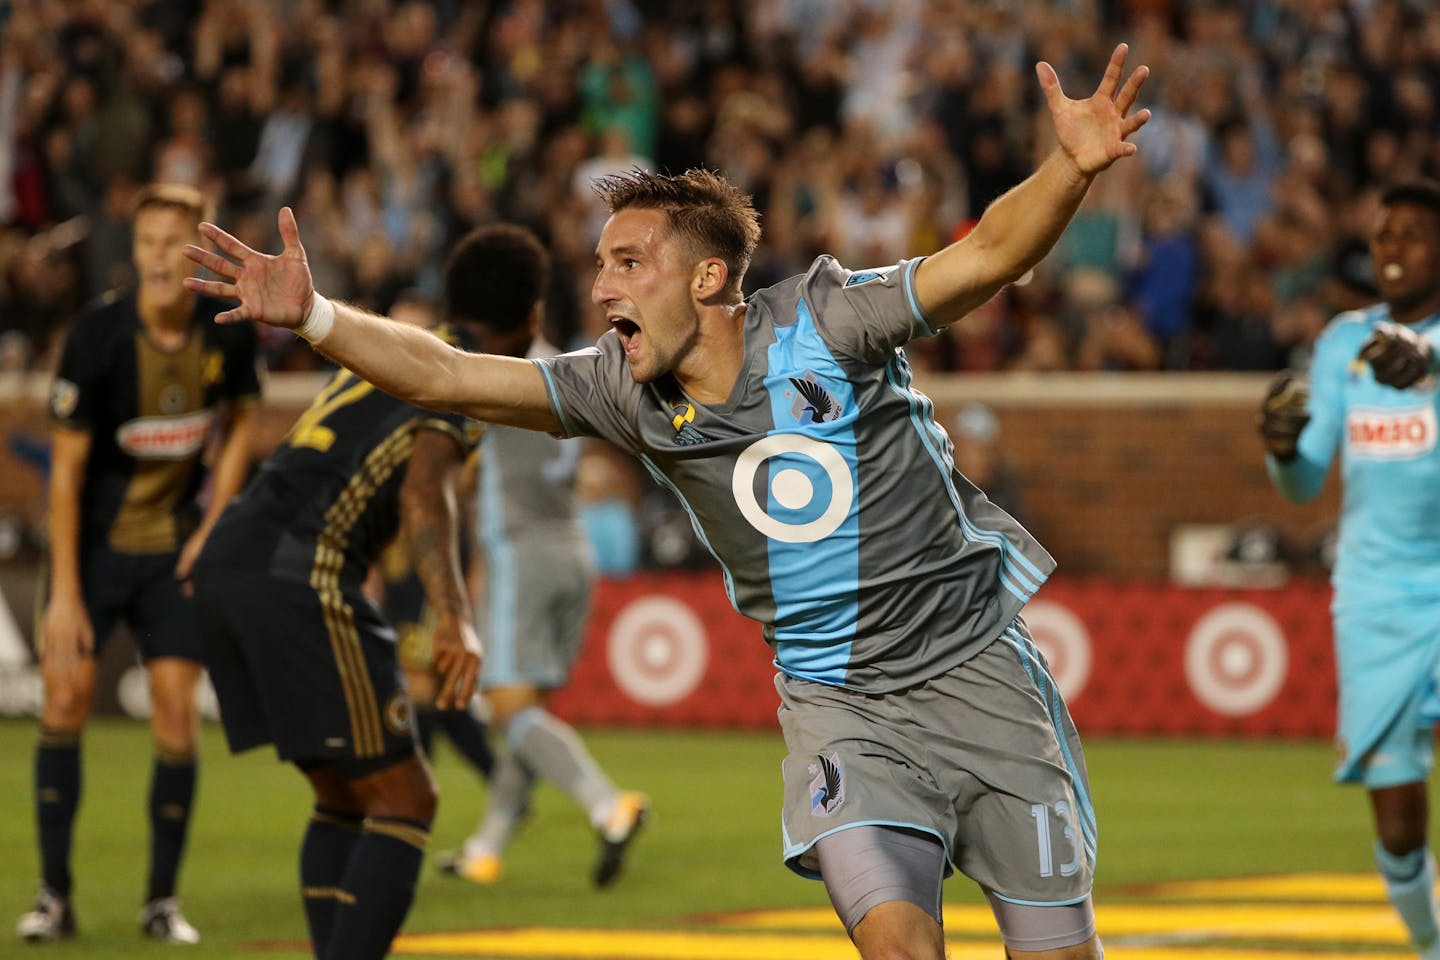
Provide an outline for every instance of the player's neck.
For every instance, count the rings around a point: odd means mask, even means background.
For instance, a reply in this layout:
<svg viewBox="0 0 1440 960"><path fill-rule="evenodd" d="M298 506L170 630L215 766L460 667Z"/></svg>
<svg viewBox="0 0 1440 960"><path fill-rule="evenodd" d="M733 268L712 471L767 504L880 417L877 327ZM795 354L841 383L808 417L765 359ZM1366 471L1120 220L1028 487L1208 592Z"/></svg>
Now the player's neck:
<svg viewBox="0 0 1440 960"><path fill-rule="evenodd" d="M137 298L137 313L142 325L150 336L161 346L170 347L182 342L189 333L194 306L194 297L188 292L169 305L155 305L142 292Z"/></svg>
<svg viewBox="0 0 1440 960"><path fill-rule="evenodd" d="M744 364L744 328L745 304L739 303L718 308L701 326L696 344L687 353L686 360L673 372L676 380L691 399L706 404L724 403L730 397Z"/></svg>
<svg viewBox="0 0 1440 960"><path fill-rule="evenodd" d="M1399 305L1392 303L1388 304L1391 319L1395 322L1408 325L1420 322L1430 317L1440 313L1440 294L1411 305Z"/></svg>

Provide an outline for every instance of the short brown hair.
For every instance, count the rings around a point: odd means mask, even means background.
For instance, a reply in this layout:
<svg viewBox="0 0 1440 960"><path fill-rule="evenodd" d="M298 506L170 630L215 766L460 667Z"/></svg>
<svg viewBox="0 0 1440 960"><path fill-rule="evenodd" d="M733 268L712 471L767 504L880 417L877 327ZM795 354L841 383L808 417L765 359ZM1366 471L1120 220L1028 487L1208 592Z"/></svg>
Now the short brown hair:
<svg viewBox="0 0 1440 960"><path fill-rule="evenodd" d="M736 295L760 237L759 216L750 197L719 174L700 168L691 169L680 175L667 175L648 172L636 168L627 173L599 178L593 188L607 205L612 214L627 208L655 209L664 211L673 230L703 257L715 256L725 261L729 274L727 286Z"/></svg>
<svg viewBox="0 0 1440 960"><path fill-rule="evenodd" d="M132 208L132 218L145 209L157 208L177 210L198 224L211 218L210 205L205 196L197 189L188 185L173 183L155 183L142 188L136 195Z"/></svg>

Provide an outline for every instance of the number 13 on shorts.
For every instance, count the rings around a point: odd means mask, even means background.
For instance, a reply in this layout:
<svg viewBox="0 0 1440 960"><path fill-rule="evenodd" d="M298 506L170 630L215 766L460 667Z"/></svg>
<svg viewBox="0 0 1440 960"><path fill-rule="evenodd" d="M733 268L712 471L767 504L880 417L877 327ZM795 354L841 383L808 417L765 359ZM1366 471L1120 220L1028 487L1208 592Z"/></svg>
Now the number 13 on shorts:
<svg viewBox="0 0 1440 960"><path fill-rule="evenodd" d="M1031 814L1035 822L1039 871L1042 878L1055 876L1057 855L1069 856L1068 860L1059 864L1058 868L1060 876L1069 877L1078 872L1082 864L1083 848L1079 841L1073 803L1067 799L1060 799L1051 804L1035 803L1031 804ZM1053 818L1061 822L1061 840L1057 851L1052 828L1052 812Z"/></svg>

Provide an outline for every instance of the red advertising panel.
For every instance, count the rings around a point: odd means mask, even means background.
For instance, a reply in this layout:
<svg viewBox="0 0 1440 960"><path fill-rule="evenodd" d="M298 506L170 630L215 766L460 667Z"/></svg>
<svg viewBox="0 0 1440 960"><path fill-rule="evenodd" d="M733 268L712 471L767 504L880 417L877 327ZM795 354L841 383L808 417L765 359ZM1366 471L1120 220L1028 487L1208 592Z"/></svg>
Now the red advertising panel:
<svg viewBox="0 0 1440 960"><path fill-rule="evenodd" d="M1335 690L1327 584L1303 581L1277 590L1195 590L1148 583L1061 579L1047 584L1023 613L1081 730L1090 733L1186 735L1329 736L1333 733ZM691 727L774 728L777 703L771 653L762 640L759 626L732 610L718 574L669 574L603 582L598 590L585 648L570 684L555 697L556 711L581 723Z"/></svg>

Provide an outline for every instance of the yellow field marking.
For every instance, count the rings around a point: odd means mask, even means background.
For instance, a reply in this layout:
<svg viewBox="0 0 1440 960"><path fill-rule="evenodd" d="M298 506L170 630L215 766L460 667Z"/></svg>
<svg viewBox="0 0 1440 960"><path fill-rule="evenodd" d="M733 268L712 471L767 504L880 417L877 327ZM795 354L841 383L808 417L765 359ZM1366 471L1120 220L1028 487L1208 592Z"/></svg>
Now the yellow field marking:
<svg viewBox="0 0 1440 960"><path fill-rule="evenodd" d="M1368 905L1338 904L1308 905L1247 903L1207 905L1159 903L1096 905L1097 927L1105 937L1180 935L1195 939L1253 939L1260 938L1304 941L1361 941L1379 944L1404 943L1403 930L1392 909L1386 904ZM839 928L838 920L829 908L770 911L728 915L720 921L727 927L808 931ZM953 904L944 906L945 928L951 934L994 934L996 921L987 905Z"/></svg>
<svg viewBox="0 0 1440 960"><path fill-rule="evenodd" d="M1146 894L1160 898L1234 900L1310 900L1336 903L1348 901L1386 903L1386 893L1378 873L1364 874L1317 874L1251 877L1231 879L1171 882L1147 888Z"/></svg>
<svg viewBox="0 0 1440 960"><path fill-rule="evenodd" d="M1103 903L1097 906L1097 925L1106 939L1106 955L1114 960L1286 960L1343 955L1332 949L1303 949L1303 945L1342 944L1364 949L1365 960L1398 960L1409 957L1403 927L1384 899L1379 881L1363 875L1318 874L1165 884L1145 891L1155 897L1249 901L1222 903ZM396 940L397 955L466 957L483 959L542 958L549 960L856 960L857 955L834 914L827 908L746 912L722 916L700 931L535 928L406 935ZM993 960L1000 945L993 918L987 905L949 904L944 910L950 960ZM1277 949L1225 947L1224 940L1265 942Z"/></svg>
<svg viewBox="0 0 1440 960"><path fill-rule="evenodd" d="M856 960L857 952L846 936L723 934L692 932L528 928L519 930L407 935L396 939L393 949L396 956L443 956L505 960L512 958L554 958L558 960ZM1126 946L1112 942L1106 945L1106 957L1115 960L1295 960L1340 955L1313 951L1174 946ZM993 960L998 954L998 938L987 942L947 940L949 960ZM1365 952L1365 960L1399 960L1414 957L1409 952Z"/></svg>
<svg viewBox="0 0 1440 960"><path fill-rule="evenodd" d="M397 938L392 949L397 955L412 954L494 958L530 957L563 958L567 960L766 960L855 960L857 953L843 932L835 936L738 934L732 935L696 932L528 928L511 931L480 931L460 933L408 935ZM993 960L994 947L988 951Z"/></svg>

